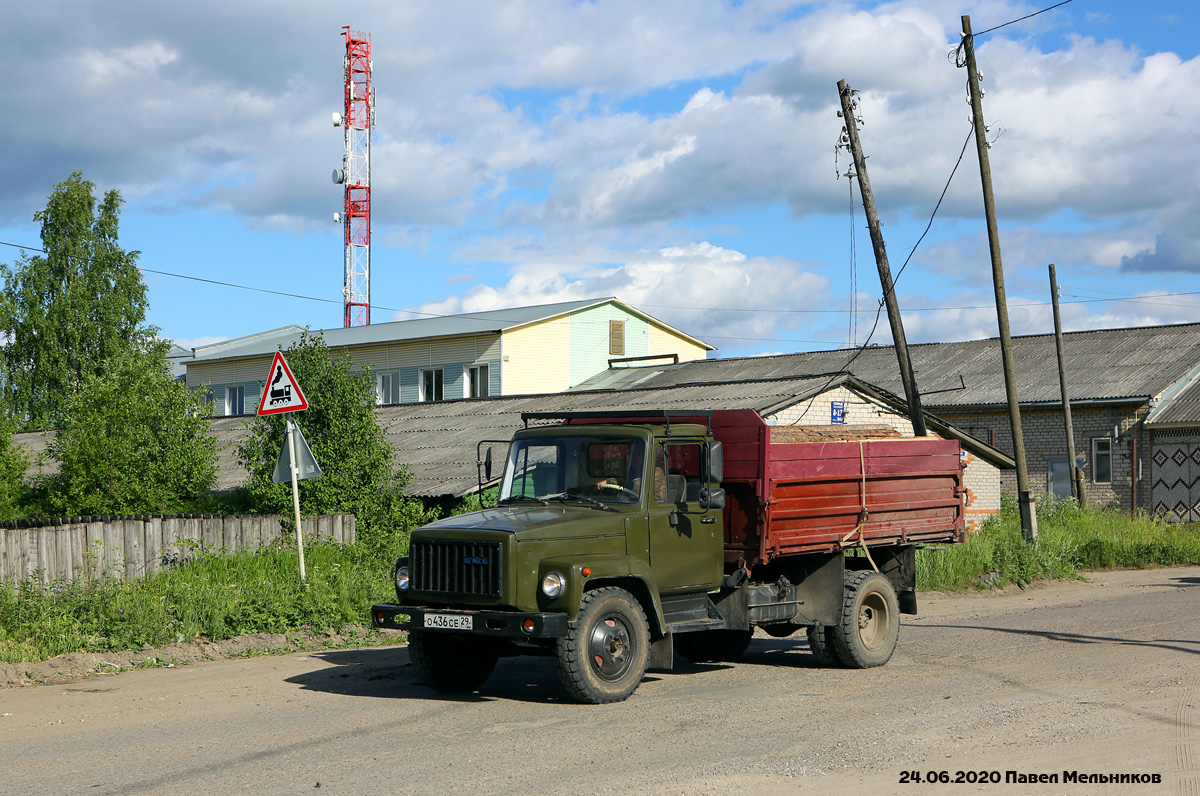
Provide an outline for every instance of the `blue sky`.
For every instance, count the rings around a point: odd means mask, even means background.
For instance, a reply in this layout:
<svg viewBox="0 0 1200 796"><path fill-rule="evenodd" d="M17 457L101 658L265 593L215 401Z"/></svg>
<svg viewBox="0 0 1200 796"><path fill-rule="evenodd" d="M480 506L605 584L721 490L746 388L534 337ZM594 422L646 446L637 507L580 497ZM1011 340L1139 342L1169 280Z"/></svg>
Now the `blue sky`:
<svg viewBox="0 0 1200 796"><path fill-rule="evenodd" d="M341 324L341 230L331 219L342 198L328 174L342 162L342 134L329 120L341 103L342 25L371 32L378 105L372 148L372 301L378 321L614 295L736 356L839 347L866 341L881 292L857 190L851 195L845 152L835 157L839 78L861 91L862 141L895 272L924 230L969 132L964 72L951 62L963 13L977 33L1053 5L1004 2L834 2L635 0L358 3L335 11L322 3L223 3L200 6L119 0L100 6L58 2L8 9L0 41L2 148L0 152L0 242L37 246L33 214L71 170L124 196L121 239L147 269L322 299L298 299L147 273L152 322L167 336L189 346L291 324L327 329ZM1200 68L1193 3L1075 1L977 38L994 177L1013 333L1050 331L1047 263L1056 262L1068 330L1200 321ZM970 145L932 227L896 286L911 343L994 336L996 328L978 166ZM19 251L4 245L0 260L12 262ZM884 321L871 341L890 341Z"/></svg>

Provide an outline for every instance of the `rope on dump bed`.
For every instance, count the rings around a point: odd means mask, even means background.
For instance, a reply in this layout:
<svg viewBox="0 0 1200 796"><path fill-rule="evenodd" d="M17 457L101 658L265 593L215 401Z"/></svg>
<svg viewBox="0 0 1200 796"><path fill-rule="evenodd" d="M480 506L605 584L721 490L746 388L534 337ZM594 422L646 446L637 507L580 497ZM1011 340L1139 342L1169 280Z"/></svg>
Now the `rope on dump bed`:
<svg viewBox="0 0 1200 796"><path fill-rule="evenodd" d="M861 478L860 495L860 510L857 526L843 537L839 546L844 550L849 547L861 547L875 572L880 571L873 559L864 538L863 527L869 516L869 512L866 503L866 480L864 442L860 439L859 444ZM856 533L858 537L857 543L849 541Z"/></svg>

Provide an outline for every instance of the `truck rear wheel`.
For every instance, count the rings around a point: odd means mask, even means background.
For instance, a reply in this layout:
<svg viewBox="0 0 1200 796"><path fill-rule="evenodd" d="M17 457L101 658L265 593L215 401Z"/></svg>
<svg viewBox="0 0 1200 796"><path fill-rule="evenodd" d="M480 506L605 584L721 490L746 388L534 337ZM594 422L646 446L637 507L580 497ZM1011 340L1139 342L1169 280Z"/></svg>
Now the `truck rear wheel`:
<svg viewBox="0 0 1200 796"><path fill-rule="evenodd" d="M820 625L813 625L808 628L807 633L810 650L821 666L828 668L842 668L843 664L832 647L830 636L830 628Z"/></svg>
<svg viewBox="0 0 1200 796"><path fill-rule="evenodd" d="M719 629L679 634L675 636L674 647L682 656L696 662L725 661L733 661L740 657L746 650L751 641L753 634L753 630L741 630Z"/></svg>
<svg viewBox="0 0 1200 796"><path fill-rule="evenodd" d="M618 587L605 587L585 593L581 601L578 618L566 636L558 637L556 645L556 659L558 671L564 686L574 699L589 704L598 704L622 701L634 692L643 678L648 664L650 642L648 624L643 609L629 593Z"/></svg>
<svg viewBox="0 0 1200 796"><path fill-rule="evenodd" d="M845 587L842 612L839 623L826 629L836 655L843 665L849 668L868 668L883 665L889 660L896 646L899 630L899 606L894 590L888 578L877 572L866 570L845 572Z"/></svg>
<svg viewBox="0 0 1200 796"><path fill-rule="evenodd" d="M477 689L488 679L494 668L498 658L496 650L485 641L456 634L433 631L414 630L410 632L408 644L410 659L419 678L426 684L440 692L447 693L471 692Z"/></svg>

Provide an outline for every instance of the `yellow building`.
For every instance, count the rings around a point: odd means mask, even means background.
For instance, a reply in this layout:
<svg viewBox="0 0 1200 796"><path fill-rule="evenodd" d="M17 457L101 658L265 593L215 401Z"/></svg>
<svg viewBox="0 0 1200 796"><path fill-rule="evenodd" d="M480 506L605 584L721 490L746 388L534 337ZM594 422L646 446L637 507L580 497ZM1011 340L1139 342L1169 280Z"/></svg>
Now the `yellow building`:
<svg viewBox="0 0 1200 796"><path fill-rule="evenodd" d="M676 329L613 297L377 324L368 326L319 330L330 350L347 352L356 368L374 373L378 404L391 404L565 391L609 368L614 361L687 361L705 358L714 347ZM215 415L254 414L274 351L288 348L303 332L299 326L292 326L197 348L185 362L187 386L212 388Z"/></svg>

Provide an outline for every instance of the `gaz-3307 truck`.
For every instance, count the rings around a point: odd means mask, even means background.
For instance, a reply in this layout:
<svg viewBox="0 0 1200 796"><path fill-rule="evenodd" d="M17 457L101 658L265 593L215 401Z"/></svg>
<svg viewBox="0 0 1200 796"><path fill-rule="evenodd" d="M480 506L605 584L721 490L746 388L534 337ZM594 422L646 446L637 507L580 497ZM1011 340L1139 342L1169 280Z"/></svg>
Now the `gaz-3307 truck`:
<svg viewBox="0 0 1200 796"><path fill-rule="evenodd" d="M958 441L929 438L853 439L802 443L797 428L767 425L755 410L529 413L508 446L495 507L434 522L411 532L409 553L394 568L397 602L372 606L375 626L406 629L412 666L424 682L442 692L474 691L487 680L500 656L522 654L553 654L564 688L577 700L593 704L624 700L637 688L648 668L671 669L675 651L694 661L733 660L746 651L756 627L777 638L806 629L811 651L823 665L865 668L887 663L897 643L900 613L916 613L915 550L918 545L961 542L964 536L963 467ZM490 482L490 454L480 464Z"/></svg>

